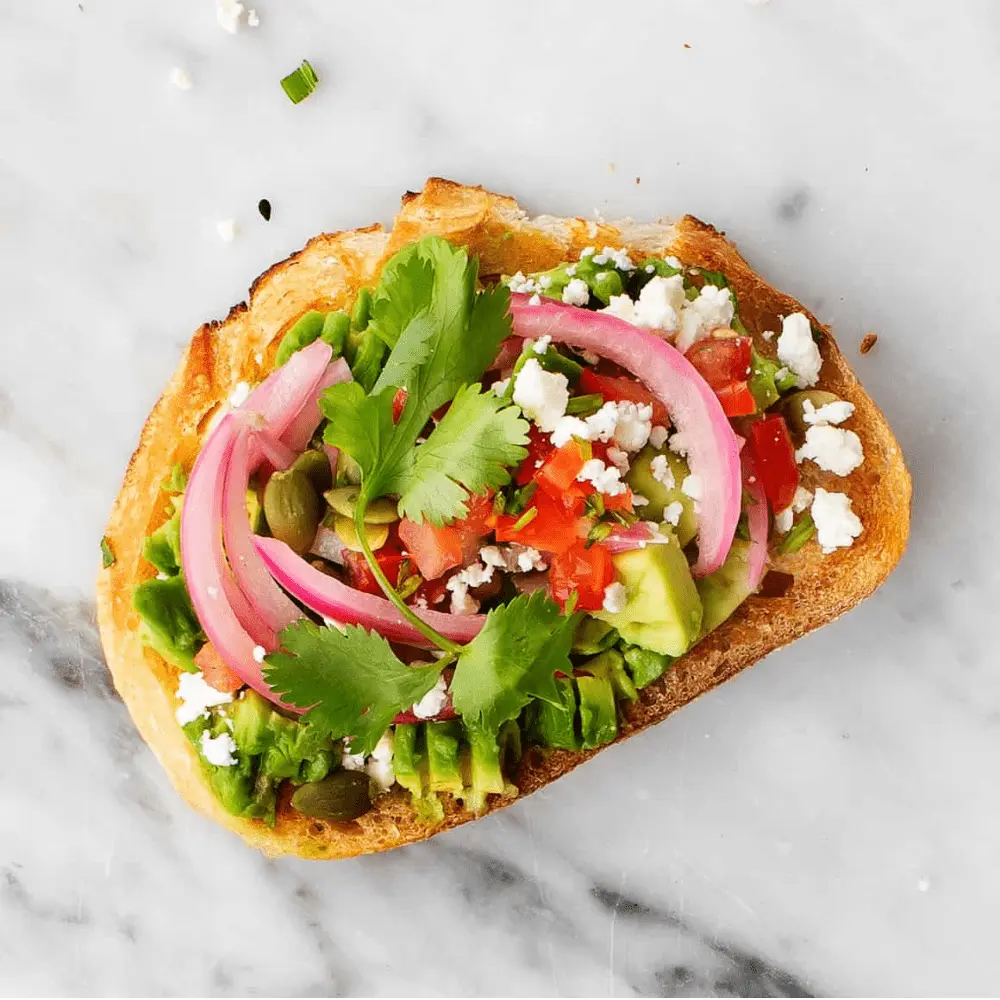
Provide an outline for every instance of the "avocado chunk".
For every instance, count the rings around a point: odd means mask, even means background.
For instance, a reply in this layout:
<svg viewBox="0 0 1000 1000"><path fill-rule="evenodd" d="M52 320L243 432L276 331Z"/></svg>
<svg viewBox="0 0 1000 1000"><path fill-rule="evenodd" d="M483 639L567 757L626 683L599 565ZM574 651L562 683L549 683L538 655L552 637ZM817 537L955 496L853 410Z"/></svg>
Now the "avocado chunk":
<svg viewBox="0 0 1000 1000"><path fill-rule="evenodd" d="M469 758L470 786L465 793L465 806L472 811L478 813L484 810L488 794L501 794L505 786L502 770L501 751L497 736L478 728L467 728L466 733L470 749Z"/></svg>
<svg viewBox="0 0 1000 1000"><path fill-rule="evenodd" d="M736 538L724 563L717 571L697 582L697 587L704 609L701 634L707 634L730 617L737 608L751 593L748 583L748 562L750 542Z"/></svg>
<svg viewBox="0 0 1000 1000"><path fill-rule="evenodd" d="M575 633L572 645L572 653L579 655L595 655L615 645L619 639L617 632L611 625L586 615L581 620Z"/></svg>
<svg viewBox="0 0 1000 1000"><path fill-rule="evenodd" d="M605 673L576 677L576 684L579 695L580 721L583 749L591 749L613 741L617 735L618 729L617 715L614 690L610 679Z"/></svg>
<svg viewBox="0 0 1000 1000"><path fill-rule="evenodd" d="M247 689L231 709L230 716L233 721L233 738L240 750L247 754L258 755L264 752L270 742L270 719L273 712L269 703L255 691Z"/></svg>
<svg viewBox="0 0 1000 1000"><path fill-rule="evenodd" d="M627 594L626 607L619 612L596 611L593 616L614 626L625 641L669 656L681 656L699 636L702 620L702 605L683 552L673 533L666 536L667 542L625 552L612 558L617 578L624 584Z"/></svg>
<svg viewBox="0 0 1000 1000"><path fill-rule="evenodd" d="M673 657L658 653L640 646L626 645L621 650L636 689L643 689L663 674L673 661Z"/></svg>
<svg viewBox="0 0 1000 1000"><path fill-rule="evenodd" d="M557 678L555 683L561 704L557 705L548 702L536 701L531 704L529 716L529 733L533 740L545 746L574 750L580 749L582 745L576 729L577 707L578 703L576 689L572 680L568 678Z"/></svg>
<svg viewBox="0 0 1000 1000"><path fill-rule="evenodd" d="M624 658L620 652L612 649L603 652L580 666L579 670L595 675L605 677L610 681L616 700L635 701L638 697L636 687L632 679L626 670Z"/></svg>
<svg viewBox="0 0 1000 1000"><path fill-rule="evenodd" d="M431 792L445 791L457 796L461 795L464 785L460 757L462 726L457 720L447 722L427 723L425 730L429 788Z"/></svg>
<svg viewBox="0 0 1000 1000"><path fill-rule="evenodd" d="M162 579L150 579L138 585L133 592L132 604L141 619L140 638L166 660L178 668L190 672L198 671L193 658L205 641L205 636L191 604L183 576L178 575Z"/></svg>
<svg viewBox="0 0 1000 1000"><path fill-rule="evenodd" d="M683 509L679 520L674 529L681 546L685 547L696 535L697 523L693 500L681 491L681 485L689 473L688 465L683 458L667 449L658 451L647 445L636 457L626 477L626 481L633 491L645 497L650 502L641 509L643 517L655 521L660 521L666 508L672 503L680 503ZM659 455L665 456L668 467L674 478L674 487L668 488L653 476L651 462Z"/></svg>
<svg viewBox="0 0 1000 1000"><path fill-rule="evenodd" d="M420 798L424 790L424 779L422 771L422 765L425 755L422 745L421 732L422 726L415 724L396 724L394 731L394 751L393 764L396 781L416 798Z"/></svg>

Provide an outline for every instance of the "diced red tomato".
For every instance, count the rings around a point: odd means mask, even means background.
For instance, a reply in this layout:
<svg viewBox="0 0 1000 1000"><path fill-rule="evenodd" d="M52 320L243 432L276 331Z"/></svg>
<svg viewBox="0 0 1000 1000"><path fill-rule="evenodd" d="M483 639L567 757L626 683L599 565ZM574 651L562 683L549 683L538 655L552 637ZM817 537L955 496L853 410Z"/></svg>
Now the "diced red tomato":
<svg viewBox="0 0 1000 1000"><path fill-rule="evenodd" d="M540 469L536 470L534 477L540 488L556 499L561 501L565 496L580 497L587 495L583 484L576 481L576 477L582 468L588 456L577 440L572 440L551 454Z"/></svg>
<svg viewBox="0 0 1000 1000"><path fill-rule="evenodd" d="M529 433L528 455L522 462L515 477L517 485L525 485L532 480L536 472L536 462L540 461L544 462L554 450L548 435L541 431L536 425L532 424Z"/></svg>
<svg viewBox="0 0 1000 1000"><path fill-rule="evenodd" d="M650 390L632 378L601 375L588 368L583 368L577 387L580 394L600 393L606 401L630 401L640 404L648 404L652 406L653 424L667 425L669 421L666 406Z"/></svg>
<svg viewBox="0 0 1000 1000"><path fill-rule="evenodd" d="M605 588L614 581L614 572L610 554L607 548L598 542L587 549L581 541L565 552L557 554L552 558L549 579L551 591L554 599L564 606L572 593L577 595L577 610L599 610L603 604Z"/></svg>
<svg viewBox="0 0 1000 1000"><path fill-rule="evenodd" d="M751 445L756 464L756 471L763 489L775 512L783 510L790 505L799 484L799 471L795 459L793 444L783 416L774 415L755 422L751 429Z"/></svg>
<svg viewBox="0 0 1000 1000"><path fill-rule="evenodd" d="M426 520L420 523L404 518L399 525L399 537L425 580L436 579L449 569L464 564L478 550L478 542L496 523L492 495L477 495L469 498L467 517L450 525L437 527Z"/></svg>
<svg viewBox="0 0 1000 1000"><path fill-rule="evenodd" d="M581 517L583 506L583 498L573 498L569 505L554 499L539 489L525 513L536 508L538 513L518 530L513 529L523 515L504 515L499 517L496 529L497 541L516 542L547 552L565 552L586 535L588 521Z"/></svg>
<svg viewBox="0 0 1000 1000"><path fill-rule="evenodd" d="M688 350L686 357L712 388L717 391L737 382L746 382L750 374L752 344L749 337L708 337L697 342Z"/></svg>
<svg viewBox="0 0 1000 1000"><path fill-rule="evenodd" d="M393 423L398 423L403 410L406 404L408 396L406 388L399 388L394 395L392 403Z"/></svg>
<svg viewBox="0 0 1000 1000"><path fill-rule="evenodd" d="M203 673L205 682L211 687L219 691L232 693L240 689L244 685L242 679L230 669L212 644L208 641L194 657L194 663Z"/></svg>
<svg viewBox="0 0 1000 1000"><path fill-rule="evenodd" d="M733 383L715 391L726 416L731 418L751 415L757 411L756 401L746 381Z"/></svg>
<svg viewBox="0 0 1000 1000"><path fill-rule="evenodd" d="M355 589L367 593L378 595L383 593L362 552L344 551L344 563L349 585ZM395 546L387 545L375 552L376 561L393 587L397 585L401 564L404 557L401 551Z"/></svg>
<svg viewBox="0 0 1000 1000"><path fill-rule="evenodd" d="M613 496L602 493L602 500L606 511L627 511L631 512L633 509L633 495L631 489L627 488L624 492Z"/></svg>

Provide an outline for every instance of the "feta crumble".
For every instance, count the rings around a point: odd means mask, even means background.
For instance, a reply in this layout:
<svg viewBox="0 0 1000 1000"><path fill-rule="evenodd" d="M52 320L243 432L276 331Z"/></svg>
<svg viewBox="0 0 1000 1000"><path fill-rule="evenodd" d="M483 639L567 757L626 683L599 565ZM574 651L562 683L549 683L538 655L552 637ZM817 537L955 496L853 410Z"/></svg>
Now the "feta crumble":
<svg viewBox="0 0 1000 1000"><path fill-rule="evenodd" d="M450 613L456 615L469 615L476 614L479 609L479 602L468 594L469 586L467 579L463 578L462 574L457 574L447 580L446 587L451 594Z"/></svg>
<svg viewBox="0 0 1000 1000"><path fill-rule="evenodd" d="M681 488L681 492L696 502L702 500L703 490L703 485L701 477L695 474L690 474L682 481Z"/></svg>
<svg viewBox="0 0 1000 1000"><path fill-rule="evenodd" d="M578 417L567 415L559 419L551 436L551 443L558 448L566 444L574 437L584 440L591 440L589 430L586 423Z"/></svg>
<svg viewBox="0 0 1000 1000"><path fill-rule="evenodd" d="M785 534L792 528L794 517L793 509L789 507L776 514L774 520L775 530L781 534Z"/></svg>
<svg viewBox="0 0 1000 1000"><path fill-rule="evenodd" d="M180 90L185 91L191 90L193 86L193 80L189 73L184 69L180 67L173 67L170 72L170 81L174 87Z"/></svg>
<svg viewBox="0 0 1000 1000"><path fill-rule="evenodd" d="M607 456L609 460L620 472L623 476L627 474L630 466L627 452L611 445L607 450Z"/></svg>
<svg viewBox="0 0 1000 1000"><path fill-rule="evenodd" d="M526 277L521 271L517 271L508 281L509 290L513 293L533 293L538 291L539 287L533 278Z"/></svg>
<svg viewBox="0 0 1000 1000"><path fill-rule="evenodd" d="M652 427L652 407L648 404L639 404L629 401L618 401L616 405L617 413L616 424L613 436L616 445L627 452L635 452L641 450L647 443Z"/></svg>
<svg viewBox="0 0 1000 1000"><path fill-rule="evenodd" d="M232 694L219 691L207 684L201 671L196 673L184 672L179 675L176 696L182 703L174 713L178 722L182 727L199 718L209 718L209 713L207 709L232 702Z"/></svg>
<svg viewBox="0 0 1000 1000"><path fill-rule="evenodd" d="M543 355L547 352L552 340L551 335L545 335L532 345L532 350L539 355Z"/></svg>
<svg viewBox="0 0 1000 1000"><path fill-rule="evenodd" d="M649 440L649 442L654 448L661 449L666 442L669 433L667 428L661 425L654 425L651 430Z"/></svg>
<svg viewBox="0 0 1000 1000"><path fill-rule="evenodd" d="M605 246L600 254L594 255L594 262L599 265L603 265L609 263L613 263L616 268L623 271L633 271L635 266L626 250Z"/></svg>
<svg viewBox="0 0 1000 1000"><path fill-rule="evenodd" d="M708 335L712 329L729 327L734 317L734 308L730 289L707 284L701 288L697 298L685 304L681 318L681 327L676 343L677 349L684 353L697 341Z"/></svg>
<svg viewBox="0 0 1000 1000"><path fill-rule="evenodd" d="M539 293L535 293L530 296L528 303L531 306L539 306L541 303L541 297Z"/></svg>
<svg viewBox="0 0 1000 1000"><path fill-rule="evenodd" d="M216 0L217 21L222 28L232 34L236 33L239 29L242 16L245 10L244 4L238 0Z"/></svg>
<svg viewBox="0 0 1000 1000"><path fill-rule="evenodd" d="M263 663L266 653L265 647L259 645L255 645L252 652L253 658L257 663Z"/></svg>
<svg viewBox="0 0 1000 1000"><path fill-rule="evenodd" d="M228 733L222 733L218 736L212 737L207 729L200 734L200 746L201 752L207 762L218 767L234 766L237 762L234 753L236 749L236 744L232 736Z"/></svg>
<svg viewBox="0 0 1000 1000"><path fill-rule="evenodd" d="M380 739L369 758L366 770L370 777L374 779L383 791L387 791L395 782L394 770L392 762L394 750L392 730L387 730Z"/></svg>
<svg viewBox="0 0 1000 1000"><path fill-rule="evenodd" d="M803 401L803 419L806 424L813 425L825 424L838 425L853 416L855 409L854 404L848 401L837 401L825 404L816 409L811 400L807 399Z"/></svg>
<svg viewBox="0 0 1000 1000"><path fill-rule="evenodd" d="M800 463L806 459L810 459L823 470L842 476L847 476L863 463L864 457L862 444L858 436L852 431L831 426L826 423L808 427L804 445L795 453L796 461Z"/></svg>
<svg viewBox="0 0 1000 1000"><path fill-rule="evenodd" d="M249 27L254 28L258 27L260 23L260 19L256 9L250 9L247 13L247 23Z"/></svg>
<svg viewBox="0 0 1000 1000"><path fill-rule="evenodd" d="M798 388L803 389L816 384L822 364L822 358L818 347L813 339L809 319L802 313L796 313L783 318L782 331L777 340L777 352L779 360L796 375Z"/></svg>
<svg viewBox="0 0 1000 1000"><path fill-rule="evenodd" d="M627 605L627 592L624 586L619 582L614 582L605 587L602 608L609 613L615 614L623 611Z"/></svg>
<svg viewBox="0 0 1000 1000"><path fill-rule="evenodd" d="M531 419L535 421L541 430L550 433L554 430L559 419L564 415L569 398L568 381L564 374L546 372L535 358L530 358L522 367L516 379L513 399Z"/></svg>
<svg viewBox="0 0 1000 1000"><path fill-rule="evenodd" d="M653 478L667 489L673 489L676 484L675 478L667 457L661 454L655 456L650 463L650 471Z"/></svg>
<svg viewBox="0 0 1000 1000"><path fill-rule="evenodd" d="M668 445L668 449L675 454L685 458L688 454L689 448L685 435L681 432L676 432L669 438Z"/></svg>
<svg viewBox="0 0 1000 1000"><path fill-rule="evenodd" d="M635 321L637 325L650 329L674 332L679 329L681 315L687 302L685 294L682 275L675 275L670 277L655 276L641 290L635 304Z"/></svg>
<svg viewBox="0 0 1000 1000"><path fill-rule="evenodd" d="M568 282L563 291L562 296L562 300L564 303L576 306L585 306L589 302L590 292L588 285L582 279L574 277Z"/></svg>
<svg viewBox="0 0 1000 1000"><path fill-rule="evenodd" d="M610 496L622 495L626 490L626 486L621 481L621 473L619 469L613 466L609 467L599 459L593 458L585 462L576 478L579 482L591 482L598 492Z"/></svg>
<svg viewBox="0 0 1000 1000"><path fill-rule="evenodd" d="M231 219L225 219L217 222L216 228L219 236L224 242L229 243L233 242L237 233L237 226L235 220Z"/></svg>
<svg viewBox="0 0 1000 1000"><path fill-rule="evenodd" d="M817 530L817 539L825 555L840 547L850 547L863 530L860 519L853 513L851 500L846 494L838 492L829 492L822 488L817 488L810 511Z"/></svg>
<svg viewBox="0 0 1000 1000"><path fill-rule="evenodd" d="M437 716L442 710L447 702L447 682L443 674L438 677L434 687L418 702L412 705L412 712L418 719L428 719Z"/></svg>
<svg viewBox="0 0 1000 1000"><path fill-rule="evenodd" d="M361 771L365 769L365 759L364 754L359 753L355 754L350 752L350 746L349 741L345 740L342 745L340 765L344 770Z"/></svg>
<svg viewBox="0 0 1000 1000"><path fill-rule="evenodd" d="M510 383L510 378L507 378L496 381L491 387L492 391L498 396L503 396L506 392Z"/></svg>
<svg viewBox="0 0 1000 1000"><path fill-rule="evenodd" d="M800 513L808 509L813 499L813 494L807 489L801 485L797 487L792 501L791 508L794 513Z"/></svg>
<svg viewBox="0 0 1000 1000"><path fill-rule="evenodd" d="M684 511L684 506L682 502L678 501L673 501L664 508L663 515L663 521L675 527L677 526Z"/></svg>
<svg viewBox="0 0 1000 1000"><path fill-rule="evenodd" d="M637 493L633 493L632 501L633 507L637 508L649 505L650 502L648 498L643 495Z"/></svg>

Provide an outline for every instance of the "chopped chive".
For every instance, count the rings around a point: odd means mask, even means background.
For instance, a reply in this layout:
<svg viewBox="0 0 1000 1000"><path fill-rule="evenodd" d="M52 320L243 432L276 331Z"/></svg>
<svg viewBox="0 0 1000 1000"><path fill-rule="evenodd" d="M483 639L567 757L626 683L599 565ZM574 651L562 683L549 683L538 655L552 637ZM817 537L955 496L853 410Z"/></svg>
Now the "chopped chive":
<svg viewBox="0 0 1000 1000"><path fill-rule="evenodd" d="M511 532L518 532L528 525L538 515L539 511L537 507L532 507L524 512L511 528Z"/></svg>
<svg viewBox="0 0 1000 1000"><path fill-rule="evenodd" d="M595 492L585 499L585 510L589 516L600 517L605 513L605 505L601 494Z"/></svg>
<svg viewBox="0 0 1000 1000"><path fill-rule="evenodd" d="M508 504L506 512L511 515L520 514L524 511L528 503L536 491L538 485L537 481L532 481L514 491Z"/></svg>
<svg viewBox="0 0 1000 1000"><path fill-rule="evenodd" d="M606 522L601 522L594 525L589 532L586 539L585 548L589 548L595 543L605 540L612 532L612 527L610 523Z"/></svg>
<svg viewBox="0 0 1000 1000"><path fill-rule="evenodd" d="M115 564L116 558L106 536L101 539L100 545L102 556L103 568L108 568Z"/></svg>
<svg viewBox="0 0 1000 1000"><path fill-rule="evenodd" d="M806 513L789 531L778 547L779 554L791 554L798 551L812 536L816 530L811 514Z"/></svg>
<svg viewBox="0 0 1000 1000"><path fill-rule="evenodd" d="M604 402L603 396L599 393L594 393L571 398L567 403L566 412L567 415L588 416L600 410Z"/></svg>
<svg viewBox="0 0 1000 1000"><path fill-rule="evenodd" d="M308 60L303 60L298 68L280 81L282 88L293 104L297 104L313 93L318 83L318 77Z"/></svg>

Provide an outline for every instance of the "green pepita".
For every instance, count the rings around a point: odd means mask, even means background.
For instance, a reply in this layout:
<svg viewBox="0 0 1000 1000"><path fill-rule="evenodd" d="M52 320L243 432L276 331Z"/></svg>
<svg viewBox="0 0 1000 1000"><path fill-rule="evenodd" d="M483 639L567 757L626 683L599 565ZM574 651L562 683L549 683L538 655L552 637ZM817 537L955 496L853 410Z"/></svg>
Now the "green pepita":
<svg viewBox="0 0 1000 1000"><path fill-rule="evenodd" d="M329 459L324 451L313 449L302 452L291 466L292 470L305 473L309 478L317 492L320 493L331 488L333 481L332 472Z"/></svg>
<svg viewBox="0 0 1000 1000"><path fill-rule="evenodd" d="M371 780L366 772L360 771L340 770L334 772L321 781L305 784L296 790L291 799L292 807L305 815L319 820L346 821L355 819L369 811L372 806Z"/></svg>
<svg viewBox="0 0 1000 1000"><path fill-rule="evenodd" d="M303 471L291 470L276 472L269 479L264 491L263 502L264 515L272 535L287 544L300 556L310 549L320 521L321 507L319 497L308 476Z"/></svg>
<svg viewBox="0 0 1000 1000"><path fill-rule="evenodd" d="M334 518L334 529L349 550L357 552L363 551L353 519L337 514ZM387 542L390 530L387 524L365 524L365 533L369 547L374 551L379 549Z"/></svg>
<svg viewBox="0 0 1000 1000"><path fill-rule="evenodd" d="M324 497L336 513L344 517L353 519L360 496L360 486L346 486L326 491ZM382 497L371 502L365 510L365 523L370 524L391 524L399 519L397 504L387 497Z"/></svg>

